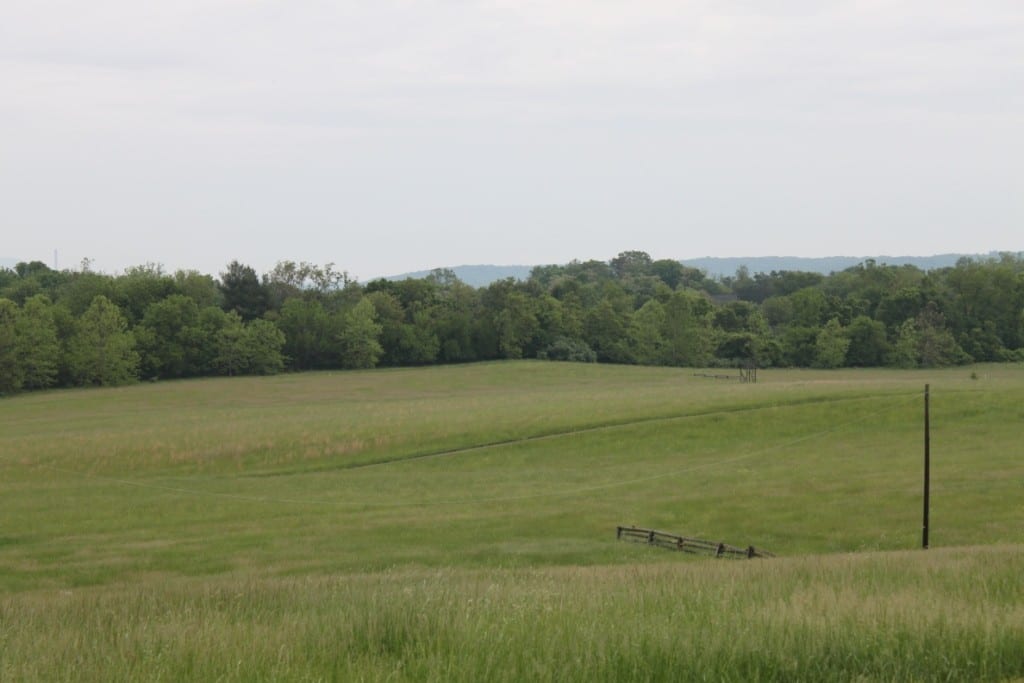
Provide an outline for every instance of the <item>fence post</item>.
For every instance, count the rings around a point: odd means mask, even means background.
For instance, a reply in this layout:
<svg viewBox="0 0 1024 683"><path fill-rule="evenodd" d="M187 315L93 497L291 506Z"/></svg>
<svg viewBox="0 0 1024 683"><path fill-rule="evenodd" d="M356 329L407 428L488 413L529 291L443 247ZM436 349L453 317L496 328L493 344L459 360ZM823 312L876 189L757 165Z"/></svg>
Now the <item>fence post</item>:
<svg viewBox="0 0 1024 683"><path fill-rule="evenodd" d="M922 548L929 549L929 515L930 493L930 426L929 403L930 386L926 383L924 397L924 482L923 507Z"/></svg>

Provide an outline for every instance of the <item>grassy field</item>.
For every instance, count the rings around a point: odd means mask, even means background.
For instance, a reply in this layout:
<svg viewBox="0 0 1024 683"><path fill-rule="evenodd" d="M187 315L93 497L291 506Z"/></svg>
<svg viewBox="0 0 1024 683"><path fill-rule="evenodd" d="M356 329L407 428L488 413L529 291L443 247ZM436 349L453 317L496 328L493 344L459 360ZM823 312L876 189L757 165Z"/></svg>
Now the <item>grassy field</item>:
<svg viewBox="0 0 1024 683"><path fill-rule="evenodd" d="M47 392L0 401L0 680L687 680L1004 679L1024 676L1024 366L982 366L934 371L763 371L757 386L699 378L689 370L520 362L433 368L172 382L105 390ZM617 524L632 524L774 551L776 560L731 562L695 558L614 540ZM919 552L921 516L922 388L932 384L933 493L931 551Z"/></svg>

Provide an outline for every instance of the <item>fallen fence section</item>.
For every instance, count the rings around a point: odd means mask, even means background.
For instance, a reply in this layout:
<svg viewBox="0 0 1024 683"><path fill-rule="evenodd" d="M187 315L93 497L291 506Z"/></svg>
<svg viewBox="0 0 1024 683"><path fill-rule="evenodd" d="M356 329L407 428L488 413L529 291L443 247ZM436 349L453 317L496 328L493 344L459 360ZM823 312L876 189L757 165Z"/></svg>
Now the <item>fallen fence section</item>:
<svg viewBox="0 0 1024 683"><path fill-rule="evenodd" d="M692 376L720 380L738 380L742 383L757 383L757 366L751 362L739 368L738 375L730 374L714 373L694 372Z"/></svg>
<svg viewBox="0 0 1024 683"><path fill-rule="evenodd" d="M739 376L731 374L719 374L697 373L693 373L693 377L698 377L714 379L733 380L737 380Z"/></svg>
<svg viewBox="0 0 1024 683"><path fill-rule="evenodd" d="M628 527L617 526L617 539L644 543L667 549L696 554L702 554L716 557L736 559L747 558L763 558L776 557L773 553L750 546L742 548L723 543L685 537L664 532L632 526Z"/></svg>

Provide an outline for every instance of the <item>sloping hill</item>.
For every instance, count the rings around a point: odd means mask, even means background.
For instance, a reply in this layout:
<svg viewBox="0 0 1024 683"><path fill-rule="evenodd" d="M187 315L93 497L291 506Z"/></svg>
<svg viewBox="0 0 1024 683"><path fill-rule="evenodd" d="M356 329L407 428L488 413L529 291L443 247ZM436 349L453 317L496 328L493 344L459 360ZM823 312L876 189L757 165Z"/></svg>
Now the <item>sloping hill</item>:
<svg viewBox="0 0 1024 683"><path fill-rule="evenodd" d="M1024 675L1024 550L1020 516L1020 407L1024 402L1024 367L1012 364L931 370L765 371L756 385L706 379L684 369L523 361L452 366L175 381L107 389L52 391L0 400L0 491L6 524L0 530L0 620L18 627L0 629L0 680L450 680L454 681L769 680L1015 680ZM633 524L771 550L780 557L768 560L703 559L615 539L617 524ZM920 551L921 389L932 382L933 429L932 550Z"/></svg>

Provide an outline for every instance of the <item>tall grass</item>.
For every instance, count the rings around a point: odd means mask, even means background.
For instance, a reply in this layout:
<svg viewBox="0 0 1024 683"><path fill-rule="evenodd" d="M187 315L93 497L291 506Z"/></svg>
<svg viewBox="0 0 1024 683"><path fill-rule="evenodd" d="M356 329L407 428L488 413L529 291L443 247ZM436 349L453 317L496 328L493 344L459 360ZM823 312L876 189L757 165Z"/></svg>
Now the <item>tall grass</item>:
<svg viewBox="0 0 1024 683"><path fill-rule="evenodd" d="M1018 546L737 562L710 562L533 570L458 570L385 572L352 576L169 582L36 594L0 601L0 677L4 680L346 680L488 681L703 680L1000 680L1024 675L1024 551Z"/></svg>

